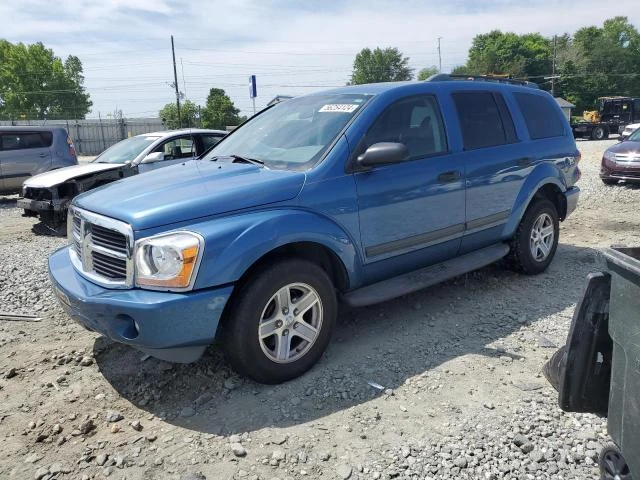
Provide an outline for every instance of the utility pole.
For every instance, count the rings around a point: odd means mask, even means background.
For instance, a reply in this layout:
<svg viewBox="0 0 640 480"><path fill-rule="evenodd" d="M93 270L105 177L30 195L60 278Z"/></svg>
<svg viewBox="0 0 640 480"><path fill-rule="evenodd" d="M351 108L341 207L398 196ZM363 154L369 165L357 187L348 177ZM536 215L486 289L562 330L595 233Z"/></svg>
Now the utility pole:
<svg viewBox="0 0 640 480"><path fill-rule="evenodd" d="M171 44L173 61L174 81L175 90L178 121L179 127L182 127L181 118L180 106L179 89L177 77L177 73L175 56L174 41L173 35L171 35Z"/></svg>
<svg viewBox="0 0 640 480"><path fill-rule="evenodd" d="M553 40L553 51L552 66L551 89L551 93L554 98L555 96L555 87L556 71L556 67L557 45L557 37L558 36L554 35Z"/></svg>
<svg viewBox="0 0 640 480"><path fill-rule="evenodd" d="M442 67L441 48L441 41L442 37L438 36L437 39L438 44L437 49L438 53L439 65L438 73L442 73Z"/></svg>

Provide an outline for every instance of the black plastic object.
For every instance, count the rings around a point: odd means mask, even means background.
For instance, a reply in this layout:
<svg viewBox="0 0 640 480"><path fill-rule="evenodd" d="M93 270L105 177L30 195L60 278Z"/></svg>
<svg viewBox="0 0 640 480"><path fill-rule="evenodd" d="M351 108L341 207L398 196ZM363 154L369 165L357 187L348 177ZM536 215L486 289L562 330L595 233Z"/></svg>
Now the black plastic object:
<svg viewBox="0 0 640 480"><path fill-rule="evenodd" d="M615 445L607 445L602 450L599 458L600 476L601 480L633 480L627 463L619 448Z"/></svg>
<svg viewBox="0 0 640 480"><path fill-rule="evenodd" d="M611 276L604 272L588 274L587 286L582 299L576 307L566 345L559 349L545 365L544 372L547 379L559 391L559 405L564 411L577 412L587 412L606 415L608 408L609 387L611 375L612 341L608 333L609 319L609 303L611 283Z"/></svg>
<svg viewBox="0 0 640 480"><path fill-rule="evenodd" d="M630 248L618 247L606 250L605 255L608 268L612 275L609 332L613 342L613 355L608 414L608 431L613 440L617 444L625 458L632 476L636 479L640 479L640 248Z"/></svg>

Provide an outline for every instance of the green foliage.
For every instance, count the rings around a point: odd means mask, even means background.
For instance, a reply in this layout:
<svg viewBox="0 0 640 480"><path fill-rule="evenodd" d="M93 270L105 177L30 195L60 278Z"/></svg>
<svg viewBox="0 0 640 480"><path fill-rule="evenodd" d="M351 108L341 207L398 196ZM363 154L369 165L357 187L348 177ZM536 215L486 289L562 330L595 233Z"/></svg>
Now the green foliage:
<svg viewBox="0 0 640 480"><path fill-rule="evenodd" d="M627 17L615 17L604 21L602 27L590 26L579 29L572 37L567 38L559 52L559 67L558 71L561 76L558 82L558 93L576 105L576 113L594 109L598 97L618 95L640 97L640 32L628 21Z"/></svg>
<svg viewBox="0 0 640 480"><path fill-rule="evenodd" d="M477 35L473 40L466 65L458 67L451 73L475 75L508 75L516 78L544 76L551 71L552 45L551 41L536 33L520 35L513 33L503 33L497 29L486 34Z"/></svg>
<svg viewBox="0 0 640 480"><path fill-rule="evenodd" d="M597 97L615 95L640 97L640 34L635 26L630 23L626 17L615 17L604 21L602 27L594 26L583 27L572 35L566 34L556 37L556 72L555 95L563 97L576 105L575 113L596 109ZM541 88L551 90L551 77L553 70L554 41L537 33L520 35L495 31L475 36L465 65L457 66L451 73L458 74L481 75L488 74L509 75L515 78L526 78L539 84Z"/></svg>
<svg viewBox="0 0 640 480"><path fill-rule="evenodd" d="M199 126L199 118L198 111L199 107L193 101L188 100L181 102L180 109L181 126L178 121L176 102L168 103L159 111L159 116L163 121L164 125L169 129L174 129L182 127L194 127Z"/></svg>
<svg viewBox="0 0 640 480"><path fill-rule="evenodd" d="M389 47L384 49L377 48L372 51L368 48L364 48L355 57L351 79L351 84L360 84L382 82L411 80L413 71L409 66L409 58L403 56L401 52L396 48Z"/></svg>
<svg viewBox="0 0 640 480"><path fill-rule="evenodd" d="M240 118L238 115L240 110L236 108L232 101L226 94L224 90L216 88L212 88L208 95L205 106L202 111L202 126L205 128L220 129L224 130L228 126L234 126L240 124Z"/></svg>
<svg viewBox="0 0 640 480"><path fill-rule="evenodd" d="M55 56L53 50L47 48L40 42L28 45L21 43L13 44L0 38L0 119L19 119L24 117L34 119L84 118L89 111L92 105L89 95L85 91L82 64L78 57L70 56L63 62L61 58Z"/></svg>
<svg viewBox="0 0 640 480"><path fill-rule="evenodd" d="M417 79L418 81L422 81L426 80L430 77L438 73L438 69L435 65L430 67L421 69L418 73L417 75Z"/></svg>

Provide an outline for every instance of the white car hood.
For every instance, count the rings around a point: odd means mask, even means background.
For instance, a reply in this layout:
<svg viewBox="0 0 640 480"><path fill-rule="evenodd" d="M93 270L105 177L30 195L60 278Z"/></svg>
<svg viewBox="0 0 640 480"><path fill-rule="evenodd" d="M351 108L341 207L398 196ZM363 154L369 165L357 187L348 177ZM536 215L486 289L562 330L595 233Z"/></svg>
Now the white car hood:
<svg viewBox="0 0 640 480"><path fill-rule="evenodd" d="M103 163L90 163L88 164L76 165L62 168L36 175L27 179L22 185L26 187L37 188L48 188L62 183L71 179L83 176L88 174L115 169L123 166L123 164Z"/></svg>

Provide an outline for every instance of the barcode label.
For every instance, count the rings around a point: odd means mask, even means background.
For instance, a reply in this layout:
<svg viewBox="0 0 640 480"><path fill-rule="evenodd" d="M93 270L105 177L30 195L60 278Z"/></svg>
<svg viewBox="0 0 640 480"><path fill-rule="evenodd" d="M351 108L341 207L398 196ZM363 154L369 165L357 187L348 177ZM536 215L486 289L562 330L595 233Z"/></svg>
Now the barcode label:
<svg viewBox="0 0 640 480"><path fill-rule="evenodd" d="M327 104L322 106L319 112L329 112L348 113L352 113L360 106L355 104Z"/></svg>

